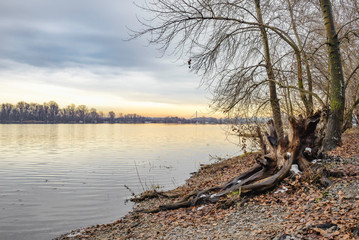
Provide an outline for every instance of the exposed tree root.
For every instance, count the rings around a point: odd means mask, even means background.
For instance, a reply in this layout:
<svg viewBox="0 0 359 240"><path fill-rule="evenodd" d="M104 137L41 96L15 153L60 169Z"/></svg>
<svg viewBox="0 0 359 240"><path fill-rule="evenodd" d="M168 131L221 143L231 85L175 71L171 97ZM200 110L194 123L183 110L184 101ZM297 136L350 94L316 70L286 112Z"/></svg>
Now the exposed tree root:
<svg viewBox="0 0 359 240"><path fill-rule="evenodd" d="M257 132L261 141L262 150L264 154L256 159L257 164L245 172L220 186L214 187L200 191L195 191L187 195L179 201L171 204L163 205L152 209L138 210L142 212L152 213L162 211L188 207L208 203L215 203L219 201L226 206L238 201L240 195L252 192L256 193L271 189L287 176L293 163L298 164L299 168L312 178L311 181L317 181L326 186L330 184L326 170L322 167L309 162L320 154L320 148L319 144L322 138L315 129L320 119L321 114L319 112L304 120L301 116L297 119L293 118L289 119L291 129L289 135L282 139L279 138L275 130L273 120L268 122L269 133L265 133L267 144L264 143L262 136L258 129ZM225 199L228 194L238 190L237 198ZM142 199L151 197L143 195ZM159 196L158 191L153 195Z"/></svg>
<svg viewBox="0 0 359 240"><path fill-rule="evenodd" d="M178 194L167 194L163 192L155 190L149 190L142 193L138 196L131 198L131 201L135 202L139 202L144 201L148 199L163 197L166 198L177 198L181 196Z"/></svg>

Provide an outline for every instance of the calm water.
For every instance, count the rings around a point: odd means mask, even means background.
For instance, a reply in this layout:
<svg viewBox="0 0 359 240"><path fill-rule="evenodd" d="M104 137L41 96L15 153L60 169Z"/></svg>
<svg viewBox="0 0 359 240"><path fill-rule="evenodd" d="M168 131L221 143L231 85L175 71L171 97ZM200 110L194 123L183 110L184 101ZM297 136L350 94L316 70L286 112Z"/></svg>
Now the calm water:
<svg viewBox="0 0 359 240"><path fill-rule="evenodd" d="M210 162L210 156L229 157L240 153L238 148L227 140L222 125L166 125L154 124L132 125L109 124L95 125L60 125L0 125L0 240L12 239L50 239L73 229L96 224L107 223L118 219L131 209L133 205L123 203L131 194L124 186L125 184L137 193L142 192L142 187L147 188L158 185L165 189L172 188L181 185L200 164Z"/></svg>

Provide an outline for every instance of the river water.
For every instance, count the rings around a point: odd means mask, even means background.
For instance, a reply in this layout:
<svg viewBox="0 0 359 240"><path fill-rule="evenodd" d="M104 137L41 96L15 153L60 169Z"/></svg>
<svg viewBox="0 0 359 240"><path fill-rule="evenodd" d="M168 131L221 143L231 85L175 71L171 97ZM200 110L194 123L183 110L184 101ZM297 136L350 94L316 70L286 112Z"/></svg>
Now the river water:
<svg viewBox="0 0 359 240"><path fill-rule="evenodd" d="M212 161L210 156L229 157L240 154L239 148L234 143L239 141L234 138L228 139L223 129L224 125L209 125L121 124L89 124L21 125L0 125L0 240L51 239L70 230L91 225L111 222L120 218L132 209L132 204L124 202L131 194L125 185L136 193L155 187L167 189L181 185L202 163L208 163Z"/></svg>

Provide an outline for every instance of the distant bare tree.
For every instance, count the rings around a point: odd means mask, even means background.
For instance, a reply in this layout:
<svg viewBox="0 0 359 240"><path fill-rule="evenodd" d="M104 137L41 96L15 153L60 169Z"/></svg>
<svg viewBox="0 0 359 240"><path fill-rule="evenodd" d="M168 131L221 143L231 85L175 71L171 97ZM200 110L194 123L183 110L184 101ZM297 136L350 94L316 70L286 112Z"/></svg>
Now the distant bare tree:
<svg viewBox="0 0 359 240"><path fill-rule="evenodd" d="M115 122L115 118L116 114L112 111L110 111L109 114L109 121L110 123L114 123Z"/></svg>
<svg viewBox="0 0 359 240"><path fill-rule="evenodd" d="M96 109L95 108L91 108L90 111L89 116L91 124L92 123L97 123L98 121L99 114L98 114Z"/></svg>
<svg viewBox="0 0 359 240"><path fill-rule="evenodd" d="M12 118L11 120L11 115L14 108L14 106L12 104L8 103L4 103L2 104L1 105L1 122L3 123L7 123L11 122Z"/></svg>
<svg viewBox="0 0 359 240"><path fill-rule="evenodd" d="M27 103L23 101L19 102L16 105L17 111L18 109L19 119L20 123L22 123L28 113L28 112L30 105Z"/></svg>
<svg viewBox="0 0 359 240"><path fill-rule="evenodd" d="M56 123L58 114L59 112L59 108L58 104L54 101L51 101L46 104L49 106L48 112L49 110L49 119L52 123Z"/></svg>
<svg viewBox="0 0 359 240"><path fill-rule="evenodd" d="M76 122L76 108L75 104L70 104L72 105L68 105L65 109L64 107L64 115L67 117L69 122Z"/></svg>
<svg viewBox="0 0 359 240"><path fill-rule="evenodd" d="M76 110L76 114L80 122L81 121L82 123L86 123L86 122L88 115L88 108L84 105L81 105L77 106Z"/></svg>

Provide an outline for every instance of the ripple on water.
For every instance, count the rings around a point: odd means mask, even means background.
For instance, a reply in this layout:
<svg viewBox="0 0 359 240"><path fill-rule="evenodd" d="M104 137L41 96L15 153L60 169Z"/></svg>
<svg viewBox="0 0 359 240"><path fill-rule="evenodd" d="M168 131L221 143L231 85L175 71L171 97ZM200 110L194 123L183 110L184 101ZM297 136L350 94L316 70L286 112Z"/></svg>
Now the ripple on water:
<svg viewBox="0 0 359 240"><path fill-rule="evenodd" d="M132 194L123 186L126 185L137 193L143 190L141 184L146 188L159 185L169 189L181 183L203 163L209 162L209 154L225 157L228 153L238 153L235 146L225 141L226 137L220 126L178 125L105 125L0 125L0 240L49 239L74 228L113 221L121 217L132 208L132 204L124 205L124 200Z"/></svg>

